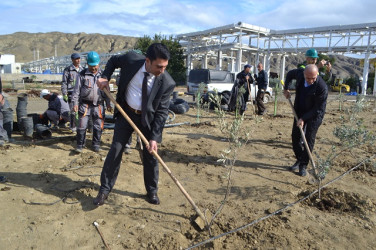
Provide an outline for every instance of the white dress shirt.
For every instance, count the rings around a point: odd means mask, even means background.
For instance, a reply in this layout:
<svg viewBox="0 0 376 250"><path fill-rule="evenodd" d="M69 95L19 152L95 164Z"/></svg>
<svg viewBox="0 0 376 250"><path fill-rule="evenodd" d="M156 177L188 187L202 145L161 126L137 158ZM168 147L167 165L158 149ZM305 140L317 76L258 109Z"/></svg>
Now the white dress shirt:
<svg viewBox="0 0 376 250"><path fill-rule="evenodd" d="M137 110L141 110L142 104L142 85L144 77L144 72L147 72L145 66L145 62L143 65L134 76L130 82L128 86L128 88L125 94L125 99L128 105L132 108ZM149 73L147 84L147 91L149 97L151 90L154 83L155 77L153 74Z"/></svg>

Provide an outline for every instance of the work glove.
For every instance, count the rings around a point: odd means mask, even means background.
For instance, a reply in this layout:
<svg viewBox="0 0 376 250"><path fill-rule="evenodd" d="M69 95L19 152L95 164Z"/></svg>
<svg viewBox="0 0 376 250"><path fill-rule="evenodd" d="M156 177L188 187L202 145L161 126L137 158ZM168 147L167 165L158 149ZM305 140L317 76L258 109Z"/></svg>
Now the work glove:
<svg viewBox="0 0 376 250"><path fill-rule="evenodd" d="M68 102L68 97L69 96L65 95L64 94L63 99L65 102Z"/></svg>

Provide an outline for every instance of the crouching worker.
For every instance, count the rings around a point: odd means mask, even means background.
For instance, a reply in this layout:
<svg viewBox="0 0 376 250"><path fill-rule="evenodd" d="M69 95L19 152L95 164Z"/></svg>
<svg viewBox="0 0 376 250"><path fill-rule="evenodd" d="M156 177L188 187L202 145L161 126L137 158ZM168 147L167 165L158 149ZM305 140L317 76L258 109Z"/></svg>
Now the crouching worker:
<svg viewBox="0 0 376 250"><path fill-rule="evenodd" d="M43 89L40 94L40 97L48 101L48 108L44 113L39 116L39 118L42 124L48 125L49 123L54 126L53 127L53 128L57 128L58 124L60 126L65 123L69 121L69 118L70 112L68 103L65 102L62 97L54 93L50 93L50 91L46 89Z"/></svg>
<svg viewBox="0 0 376 250"><path fill-rule="evenodd" d="M93 132L92 147L95 152L100 152L100 143L102 131L103 130L105 113L104 106L104 101L106 101L107 110L111 111L110 101L103 91L99 89L96 83L101 76L102 73L99 67L100 58L97 52L92 51L88 53L87 58L88 68L83 70L77 75L76 84L72 95L73 109L74 112L78 112L79 118L79 123L77 127L77 143L76 152L81 153L85 142L87 125L90 116L92 117L93 123Z"/></svg>

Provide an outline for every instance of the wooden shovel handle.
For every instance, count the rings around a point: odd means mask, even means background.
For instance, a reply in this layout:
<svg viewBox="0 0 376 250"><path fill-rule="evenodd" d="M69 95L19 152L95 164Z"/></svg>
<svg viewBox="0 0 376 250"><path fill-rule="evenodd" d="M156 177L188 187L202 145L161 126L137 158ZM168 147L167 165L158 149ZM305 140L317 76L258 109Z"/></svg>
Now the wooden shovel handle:
<svg viewBox="0 0 376 250"><path fill-rule="evenodd" d="M313 157L310 150L307 142L306 139L304 132L302 128L302 126L298 126L305 146L305 148L308 154L309 158L311 162L316 176L318 177L318 173L314 162ZM288 100L292 109L296 122L298 122L299 119L297 115L291 100L291 98L288 98Z"/></svg>

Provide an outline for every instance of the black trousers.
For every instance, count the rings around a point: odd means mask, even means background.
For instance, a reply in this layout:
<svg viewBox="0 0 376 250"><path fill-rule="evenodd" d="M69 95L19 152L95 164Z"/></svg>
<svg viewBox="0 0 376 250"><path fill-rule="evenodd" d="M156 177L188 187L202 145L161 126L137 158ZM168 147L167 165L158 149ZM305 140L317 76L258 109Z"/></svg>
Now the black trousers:
<svg viewBox="0 0 376 250"><path fill-rule="evenodd" d="M120 168L121 161L126 143L127 143L134 130L120 113L116 119L112 144L105 160L101 175L101 183L100 192L107 194L112 190L115 184ZM158 189L159 169L157 159L147 151L145 145L143 145L143 164L144 182L147 193L157 193ZM137 115L126 108L124 110L135 124L141 131L148 141L150 137L150 130L142 126L141 121L141 115Z"/></svg>
<svg viewBox="0 0 376 250"><path fill-rule="evenodd" d="M303 143L302 145L302 140L300 130L298 126L296 126L296 124L295 119L293 124L292 131L292 138L293 150L297 160L300 161L301 165L308 165L309 161L309 157L304 145ZM309 149L312 153L314 147L316 135L319 128L322 122L321 118L320 120L316 120L308 121L306 122L303 128Z"/></svg>

